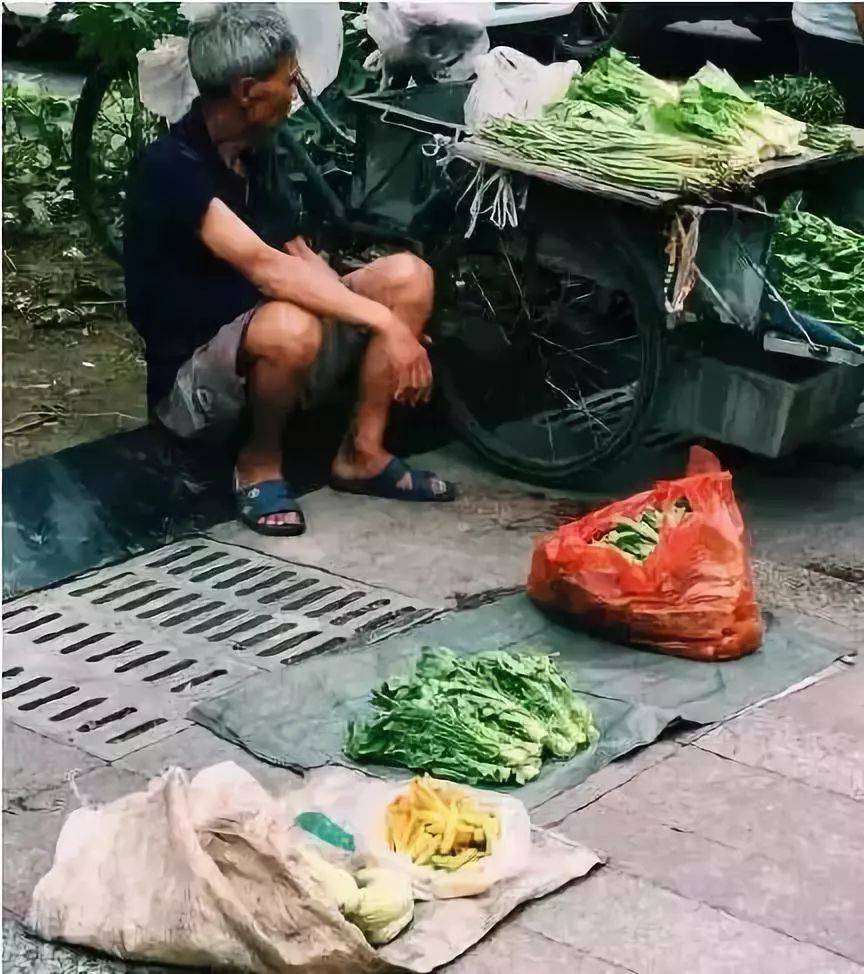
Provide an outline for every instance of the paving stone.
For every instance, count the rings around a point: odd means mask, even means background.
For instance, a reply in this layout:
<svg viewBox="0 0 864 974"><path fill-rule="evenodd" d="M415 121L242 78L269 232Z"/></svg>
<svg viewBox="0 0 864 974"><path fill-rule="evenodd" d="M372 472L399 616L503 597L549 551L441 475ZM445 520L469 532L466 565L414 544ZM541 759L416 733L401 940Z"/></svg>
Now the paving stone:
<svg viewBox="0 0 864 974"><path fill-rule="evenodd" d="M861 967L846 958L738 918L608 866L557 895L527 907L520 917L520 925L614 965L642 974L825 974L861 974Z"/></svg>
<svg viewBox="0 0 864 974"><path fill-rule="evenodd" d="M857 918L864 914L864 888L860 880L860 864L864 859L864 817L858 802L761 769L748 767L689 746L676 755L603 797L596 805L567 819L562 828L581 842L600 847L642 873L684 893L778 927L795 936L802 935L864 962L864 930ZM599 817L608 812L608 827ZM613 819L622 829L616 837Z"/></svg>
<svg viewBox="0 0 864 974"><path fill-rule="evenodd" d="M755 852L750 847L736 848L707 839L695 833L672 828L644 815L620 812L601 801L569 817L557 830L574 839L606 853L615 867L647 879L687 897L761 925L840 953L857 961L864 961L864 932L858 919L864 912L864 890L854 870L840 876L835 869L830 876L811 869L811 862L793 859L776 860ZM811 854L818 857L818 849Z"/></svg>
<svg viewBox="0 0 864 974"><path fill-rule="evenodd" d="M864 589L860 586L824 573L796 566L754 558L753 566L757 597L763 608L786 609L811 617L822 624L817 633L820 637L848 643L850 649L854 651L859 643L864 626Z"/></svg>
<svg viewBox="0 0 864 974"><path fill-rule="evenodd" d="M526 584L535 536L588 509L585 502L573 502L560 491L547 491L494 475L466 448L455 444L433 454L411 458L417 469L433 469L459 485L460 495L454 503L406 505L376 498L341 495L327 488L303 496L303 508L310 528L302 537L287 539L261 536L233 521L215 527L207 533L218 539L355 578L433 603L453 606L457 598Z"/></svg>
<svg viewBox="0 0 864 974"><path fill-rule="evenodd" d="M747 765L764 768L864 802L864 664L845 668L835 676L745 714L713 730L697 741L700 748Z"/></svg>
<svg viewBox="0 0 864 974"><path fill-rule="evenodd" d="M743 469L735 469L734 487L743 509L744 520L752 536L755 553L779 564L804 566L861 565L863 521L860 514L864 503L864 485L860 457L848 465L811 459L799 452L778 460L751 458Z"/></svg>
<svg viewBox="0 0 864 974"><path fill-rule="evenodd" d="M4 809L12 797L26 795L59 784L67 773L76 770L83 773L105 764L101 760L77 748L50 740L32 731L5 720L3 726L3 777Z"/></svg>
<svg viewBox="0 0 864 974"><path fill-rule="evenodd" d="M551 799L532 811L531 816L533 824L550 828L563 821L574 812L596 801L610 791L616 789L653 766L677 753L681 745L671 741L661 741L633 753L604 767L580 784Z"/></svg>
<svg viewBox="0 0 864 974"><path fill-rule="evenodd" d="M172 766L179 765L189 772L194 773L206 767L226 761L232 761L255 777L257 781L274 795L298 785L302 782L302 777L293 771L275 766L259 760L245 750L222 739L200 726L192 726L173 736L141 749L118 761L114 765L142 775L149 779L157 776Z"/></svg>
<svg viewBox="0 0 864 974"><path fill-rule="evenodd" d="M626 969L598 959L552 940L511 921L496 929L464 956L445 968L448 974L523 974L536 971L545 974L619 974Z"/></svg>
<svg viewBox="0 0 864 974"><path fill-rule="evenodd" d="M27 913L33 889L36 883L50 868L58 835L68 813L78 807L78 802L69 786L60 786L33 794L22 800L17 808L3 812L3 908L14 917L23 918ZM80 776L76 781L80 792L88 801L98 803L110 801L146 786L146 778L127 771L112 767L101 767Z"/></svg>
<svg viewBox="0 0 864 974"><path fill-rule="evenodd" d="M753 768L716 756L697 747L685 747L672 758L652 768L602 799L605 806L698 835L713 841L781 861L794 858L801 864L802 876L835 875L840 882L864 860L864 820L859 803L838 794L827 792L758 768Z"/></svg>

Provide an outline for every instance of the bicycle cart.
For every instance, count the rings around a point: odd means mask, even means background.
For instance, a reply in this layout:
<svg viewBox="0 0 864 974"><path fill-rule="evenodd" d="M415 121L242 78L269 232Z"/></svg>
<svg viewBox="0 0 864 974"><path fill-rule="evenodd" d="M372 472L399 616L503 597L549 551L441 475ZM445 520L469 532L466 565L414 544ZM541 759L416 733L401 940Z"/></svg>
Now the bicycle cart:
<svg viewBox="0 0 864 974"><path fill-rule="evenodd" d="M287 126L275 138L267 180L272 197L300 185L311 235L346 268L372 246L411 248L434 264L437 292L433 353L439 394L459 435L502 472L539 484L570 486L622 459L635 445L673 437L705 437L776 457L853 419L864 387L861 351L836 348L787 327L764 333L765 275L777 207L785 196L860 158L860 152L828 157L813 153L764 165L750 197L706 202L662 192L629 190L512 158L467 137L462 111L470 84L454 82L355 96L356 138L341 131L309 96L306 101L317 122L353 162L322 169ZM85 207L99 230L98 182L86 180L92 126L117 85L107 73L93 75L75 124ZM480 213L497 192L499 216L510 213L502 228ZM117 252L103 220L97 238Z"/></svg>
<svg viewBox="0 0 864 974"><path fill-rule="evenodd" d="M378 221L422 241L437 271L436 379L457 431L486 458L505 473L545 485L584 483L586 471L603 469L645 438L674 435L710 438L776 457L853 419L864 387L864 357L853 349L834 349L797 333L763 332L766 271L775 219L771 212L790 193L857 159L857 151L834 157L814 153L764 164L750 197L704 202L669 193L630 190L519 160L466 136L460 112L468 85L447 85L358 97L357 155L352 200L367 221ZM501 173L507 174L509 204L498 203L498 216L509 205L517 223L500 229L476 211L497 209L489 198L500 191ZM478 202L477 187L485 185L488 194Z"/></svg>

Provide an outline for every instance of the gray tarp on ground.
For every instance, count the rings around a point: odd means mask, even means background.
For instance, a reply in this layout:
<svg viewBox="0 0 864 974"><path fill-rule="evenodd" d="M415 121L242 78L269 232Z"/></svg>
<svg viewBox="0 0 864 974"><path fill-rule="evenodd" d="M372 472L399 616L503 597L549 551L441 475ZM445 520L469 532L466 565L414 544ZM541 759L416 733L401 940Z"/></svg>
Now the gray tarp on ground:
<svg viewBox="0 0 864 974"><path fill-rule="evenodd" d="M621 646L578 632L546 617L522 594L470 611L454 613L377 643L286 665L284 673L255 676L224 696L201 703L192 711L191 718L270 763L303 769L334 763L350 764L341 752L346 725L366 712L370 690L388 678L407 671L424 645L442 645L464 654L492 649L528 649L559 654L558 661L571 686L587 695L602 735L597 750L564 763L549 762L536 780L517 792L530 809L577 784L613 760L653 740L676 718L699 724L712 723L779 692L826 667L844 651L797 631L792 615L767 614L765 641L760 651L742 660L715 664L689 661ZM366 769L385 776L404 775L405 771L375 767Z"/></svg>

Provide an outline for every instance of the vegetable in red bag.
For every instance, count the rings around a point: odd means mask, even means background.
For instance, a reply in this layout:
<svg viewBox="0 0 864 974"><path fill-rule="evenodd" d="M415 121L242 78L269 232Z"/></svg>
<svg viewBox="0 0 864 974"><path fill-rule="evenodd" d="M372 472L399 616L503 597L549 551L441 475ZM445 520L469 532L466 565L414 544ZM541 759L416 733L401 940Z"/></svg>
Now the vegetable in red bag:
<svg viewBox="0 0 864 974"><path fill-rule="evenodd" d="M598 630L614 639L697 660L714 661L734 659L757 650L762 640L761 617L755 597L742 517L735 499L729 472L723 471L717 458L702 447L692 447L686 478L658 483L651 490L613 504L566 525L536 542L527 593L540 605L567 613L587 628ZM614 546L622 525L641 523L646 510L650 524L658 523L658 539L651 552L640 551L637 557Z"/></svg>

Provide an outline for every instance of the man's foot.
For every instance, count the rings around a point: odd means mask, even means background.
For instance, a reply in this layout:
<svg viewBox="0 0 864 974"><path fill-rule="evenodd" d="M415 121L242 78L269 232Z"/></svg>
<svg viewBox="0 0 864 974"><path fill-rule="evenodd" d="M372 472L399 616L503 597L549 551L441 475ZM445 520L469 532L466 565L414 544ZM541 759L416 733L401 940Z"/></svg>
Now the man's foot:
<svg viewBox="0 0 864 974"><path fill-rule="evenodd" d="M393 459L393 455L382 449L372 450L361 450L355 445L351 443L349 434L333 461L331 468L331 474L333 478L348 480L369 478L379 475Z"/></svg>
<svg viewBox="0 0 864 974"><path fill-rule="evenodd" d="M455 488L429 471L413 470L401 460L388 455L374 464L359 464L350 462L340 455L334 463L331 474L331 487L336 491L410 501L445 502L455 500Z"/></svg>
<svg viewBox="0 0 864 974"><path fill-rule="evenodd" d="M278 530L273 533L300 534L305 528L305 523L302 513L294 500L293 490L287 489L288 504L284 507L274 506L280 504L276 496L270 490L265 501L260 492L264 484L285 483L280 461L275 462L270 458L261 458L241 452L238 457L235 472L235 493L238 497L238 504L243 503L250 508L250 514L241 514L241 518L252 527L271 528L279 529L292 528L291 532ZM256 507L261 507L262 512L268 508L268 512L254 518L250 522L251 510ZM259 492L241 502L240 493L247 495L256 488Z"/></svg>

